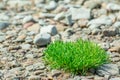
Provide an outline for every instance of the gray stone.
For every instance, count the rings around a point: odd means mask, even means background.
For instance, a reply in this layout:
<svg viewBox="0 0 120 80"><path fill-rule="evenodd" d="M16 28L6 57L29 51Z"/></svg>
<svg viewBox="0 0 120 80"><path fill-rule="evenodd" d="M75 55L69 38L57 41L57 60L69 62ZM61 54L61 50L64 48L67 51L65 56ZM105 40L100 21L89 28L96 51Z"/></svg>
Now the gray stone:
<svg viewBox="0 0 120 80"><path fill-rule="evenodd" d="M2 42L6 39L4 35L2 37L0 34L0 42Z"/></svg>
<svg viewBox="0 0 120 80"><path fill-rule="evenodd" d="M108 6L106 8L109 10L114 10L112 11L116 10L120 10L120 5L114 3L110 3L106 5Z"/></svg>
<svg viewBox="0 0 120 80"><path fill-rule="evenodd" d="M39 46L44 46L50 43L51 39L51 35L47 33L43 33L45 34L39 34L35 36L33 43Z"/></svg>
<svg viewBox="0 0 120 80"><path fill-rule="evenodd" d="M113 26L113 27L120 28L120 22L118 21L114 23Z"/></svg>
<svg viewBox="0 0 120 80"><path fill-rule="evenodd" d="M53 77L56 77L60 75L61 73L61 71L57 70L52 70L51 72Z"/></svg>
<svg viewBox="0 0 120 80"><path fill-rule="evenodd" d="M2 30L8 27L9 25L9 23L7 22L0 22L0 30Z"/></svg>
<svg viewBox="0 0 120 80"><path fill-rule="evenodd" d="M59 13L54 17L54 20L58 20L57 21L61 20L65 18L65 13L63 12Z"/></svg>
<svg viewBox="0 0 120 80"><path fill-rule="evenodd" d="M69 14L68 13L65 17L66 19L66 23L70 26L72 26L73 22L72 21L72 16Z"/></svg>
<svg viewBox="0 0 120 80"><path fill-rule="evenodd" d="M28 59L33 59L34 57L34 55L32 54L26 54L25 58L26 57Z"/></svg>
<svg viewBox="0 0 120 80"><path fill-rule="evenodd" d="M119 29L114 27L110 27L112 28L104 29L102 32L102 34L105 36L114 36L118 34L119 33Z"/></svg>
<svg viewBox="0 0 120 80"><path fill-rule="evenodd" d="M39 14L41 18L42 17L49 18L53 18L57 15L50 13L43 13L43 12Z"/></svg>
<svg viewBox="0 0 120 80"><path fill-rule="evenodd" d="M39 62L40 63L36 63L32 65L26 67L26 69L27 71L31 71L42 70L46 67L45 66L43 63Z"/></svg>
<svg viewBox="0 0 120 80"><path fill-rule="evenodd" d="M108 80L120 80L120 77L116 77L115 78L111 78Z"/></svg>
<svg viewBox="0 0 120 80"><path fill-rule="evenodd" d="M69 10L72 15L72 20L85 19L90 19L91 18L90 9L82 8L70 8Z"/></svg>
<svg viewBox="0 0 120 80"><path fill-rule="evenodd" d="M88 26L91 25L100 25L98 26L103 25L111 25L112 24L112 20L108 17L107 16L103 16L101 17L100 17L96 19L94 19L88 22Z"/></svg>
<svg viewBox="0 0 120 80"><path fill-rule="evenodd" d="M96 71L98 75L102 76L107 75L118 75L119 73L119 69L117 65L115 64L105 64L101 66L100 66L97 71Z"/></svg>
<svg viewBox="0 0 120 80"><path fill-rule="evenodd" d="M39 76L31 76L27 79L30 80L41 80L41 77Z"/></svg>
<svg viewBox="0 0 120 80"><path fill-rule="evenodd" d="M24 44L20 45L22 48L23 49L30 49L31 47L31 45L29 44Z"/></svg>
<svg viewBox="0 0 120 80"><path fill-rule="evenodd" d="M54 1L50 1L48 5L45 6L45 9L49 10L53 10L57 7L57 3Z"/></svg>
<svg viewBox="0 0 120 80"><path fill-rule="evenodd" d="M16 7L16 5L19 7L26 5L31 5L32 4L30 0L10 0L6 3L11 7Z"/></svg>
<svg viewBox="0 0 120 80"><path fill-rule="evenodd" d="M80 76L75 76L73 80L81 80Z"/></svg>
<svg viewBox="0 0 120 80"><path fill-rule="evenodd" d="M48 25L48 26L41 27L40 31L40 35L41 34L47 33L52 35L53 36L57 34L57 31L56 26L52 25Z"/></svg>
<svg viewBox="0 0 120 80"><path fill-rule="evenodd" d="M28 22L33 21L33 18L30 14L29 16L25 16L23 19L23 24L27 23Z"/></svg>

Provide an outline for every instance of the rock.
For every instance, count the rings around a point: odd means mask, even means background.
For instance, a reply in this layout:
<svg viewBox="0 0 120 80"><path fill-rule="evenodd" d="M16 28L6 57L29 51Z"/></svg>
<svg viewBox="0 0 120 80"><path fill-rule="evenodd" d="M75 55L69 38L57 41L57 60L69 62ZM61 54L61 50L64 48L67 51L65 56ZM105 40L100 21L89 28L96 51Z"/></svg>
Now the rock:
<svg viewBox="0 0 120 80"><path fill-rule="evenodd" d="M120 80L120 77L116 77L115 78L111 78L108 80Z"/></svg>
<svg viewBox="0 0 120 80"><path fill-rule="evenodd" d="M48 26L41 27L40 32L42 34L47 33L52 35L53 36L57 34L57 31L56 26L52 25L48 25Z"/></svg>
<svg viewBox="0 0 120 80"><path fill-rule="evenodd" d="M33 43L39 46L44 46L50 43L51 39L51 35L47 33L43 33L45 34L39 34L35 36Z"/></svg>
<svg viewBox="0 0 120 80"><path fill-rule="evenodd" d="M26 34L22 34L20 35L19 35L15 41L19 41L17 42L21 41L24 41L26 37Z"/></svg>
<svg viewBox="0 0 120 80"><path fill-rule="evenodd" d="M20 44L21 48L27 50L31 48L31 45L29 44L21 44L21 46Z"/></svg>
<svg viewBox="0 0 120 80"><path fill-rule="evenodd" d="M111 52L116 52L120 53L120 46L116 46L118 47L112 47L108 50Z"/></svg>
<svg viewBox="0 0 120 80"><path fill-rule="evenodd" d="M23 28L27 29L27 28L32 26L34 23L35 22L30 22L23 24Z"/></svg>
<svg viewBox="0 0 120 80"><path fill-rule="evenodd" d="M81 77L79 76L75 76L73 80L81 80Z"/></svg>
<svg viewBox="0 0 120 80"><path fill-rule="evenodd" d="M101 31L101 30L97 28L94 28L92 31L92 35L96 35L102 32Z"/></svg>
<svg viewBox="0 0 120 80"><path fill-rule="evenodd" d="M59 21L65 18L65 13L63 12L59 13L54 17L54 20Z"/></svg>
<svg viewBox="0 0 120 80"><path fill-rule="evenodd" d="M34 55L32 54L26 54L25 58L26 57L28 59L33 59L34 57Z"/></svg>
<svg viewBox="0 0 120 80"><path fill-rule="evenodd" d="M31 76L27 79L30 80L41 80L41 77L39 76Z"/></svg>
<svg viewBox="0 0 120 80"><path fill-rule="evenodd" d="M120 22L118 21L114 23L113 26L113 27L120 28Z"/></svg>
<svg viewBox="0 0 120 80"><path fill-rule="evenodd" d="M118 75L119 73L119 69L117 65L115 64L105 64L101 66L97 69L97 74L101 76L108 75Z"/></svg>
<svg viewBox="0 0 120 80"><path fill-rule="evenodd" d="M26 67L27 72L28 71L31 71L42 70L46 67L45 66L43 63L39 62L37 63L36 63Z"/></svg>
<svg viewBox="0 0 120 80"><path fill-rule="evenodd" d="M43 12L38 15L42 18L53 18L57 15L50 13L43 13Z"/></svg>
<svg viewBox="0 0 120 80"><path fill-rule="evenodd" d="M112 28L104 29L102 32L103 36L114 36L119 33L119 29L111 27Z"/></svg>
<svg viewBox="0 0 120 80"><path fill-rule="evenodd" d="M83 28L87 27L88 20L84 19L79 19L81 20L78 20L77 24L78 22L78 27L79 25L82 29Z"/></svg>
<svg viewBox="0 0 120 80"><path fill-rule="evenodd" d="M9 23L7 22L0 22L0 30L2 30L8 27L9 25Z"/></svg>
<svg viewBox="0 0 120 80"><path fill-rule="evenodd" d="M113 11L120 10L120 6L117 4L113 3L109 3L108 5L107 3L106 9L110 11Z"/></svg>
<svg viewBox="0 0 120 80"><path fill-rule="evenodd" d="M92 19L94 20L89 21L87 25L89 26L90 25L95 25L99 26L104 25L111 25L112 23L112 21L109 17L105 16L107 17L103 16L96 19Z"/></svg>
<svg viewBox="0 0 120 80"><path fill-rule="evenodd" d="M25 5L30 5L32 4L31 1L28 0L9 0L9 1L7 1L7 4L11 7L13 8L14 7L14 8L18 6L18 7L21 7ZM17 6L16 5L17 5Z"/></svg>
<svg viewBox="0 0 120 80"><path fill-rule="evenodd" d="M90 19L91 18L90 9L82 8L70 8L69 10L72 15L72 20L85 19Z"/></svg>
<svg viewBox="0 0 120 80"><path fill-rule="evenodd" d="M30 14L29 16L25 16L23 19L22 23L25 24L25 23L34 21L32 16Z"/></svg>
<svg viewBox="0 0 120 80"><path fill-rule="evenodd" d="M36 33L39 33L40 27L40 25L38 24L33 24L33 25L28 27L27 29L28 31L32 31Z"/></svg>
<svg viewBox="0 0 120 80"><path fill-rule="evenodd" d="M5 35L0 35L0 42L2 42L6 39Z"/></svg>
<svg viewBox="0 0 120 80"><path fill-rule="evenodd" d="M120 40L115 40L109 45L119 47L120 45Z"/></svg>
<svg viewBox="0 0 120 80"><path fill-rule="evenodd" d="M52 73L52 77L58 77L61 73L61 71L56 70L52 70L51 73Z"/></svg>
<svg viewBox="0 0 120 80"><path fill-rule="evenodd" d="M66 22L69 26L72 26L73 22L72 21L72 16L69 14L68 14L65 16Z"/></svg>
<svg viewBox="0 0 120 80"><path fill-rule="evenodd" d="M103 77L96 76L95 75L94 80L105 80L105 78Z"/></svg>
<svg viewBox="0 0 120 80"><path fill-rule="evenodd" d="M45 9L49 10L53 10L57 7L57 3L54 1L50 1L48 5L45 6Z"/></svg>
<svg viewBox="0 0 120 80"><path fill-rule="evenodd" d="M99 8L101 4L101 1L99 0L94 0L90 1L85 1L84 6L87 8L94 9L95 8Z"/></svg>

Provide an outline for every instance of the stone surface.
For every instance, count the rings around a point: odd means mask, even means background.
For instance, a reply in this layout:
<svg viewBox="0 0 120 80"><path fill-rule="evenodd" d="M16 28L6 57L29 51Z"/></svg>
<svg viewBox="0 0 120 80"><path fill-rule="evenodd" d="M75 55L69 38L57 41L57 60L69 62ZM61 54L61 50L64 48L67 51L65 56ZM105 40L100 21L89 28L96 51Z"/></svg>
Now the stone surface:
<svg viewBox="0 0 120 80"><path fill-rule="evenodd" d="M51 35L47 33L43 33L45 34L39 34L35 36L33 43L40 46L44 46L50 43L51 39Z"/></svg>
<svg viewBox="0 0 120 80"><path fill-rule="evenodd" d="M41 27L40 32L42 34L47 33L53 36L57 34L57 31L56 26L52 25L47 25L49 26L45 26Z"/></svg>
<svg viewBox="0 0 120 80"><path fill-rule="evenodd" d="M70 10L69 10L72 15L72 20L85 19L90 19L91 17L90 10L85 8L70 8Z"/></svg>
<svg viewBox="0 0 120 80"><path fill-rule="evenodd" d="M107 75L118 75L119 73L119 69L117 65L115 64L104 64L104 65L99 68L98 67L97 74L102 76Z"/></svg>
<svg viewBox="0 0 120 80"><path fill-rule="evenodd" d="M0 22L0 30L2 30L8 27L9 25L9 23L7 22Z"/></svg>

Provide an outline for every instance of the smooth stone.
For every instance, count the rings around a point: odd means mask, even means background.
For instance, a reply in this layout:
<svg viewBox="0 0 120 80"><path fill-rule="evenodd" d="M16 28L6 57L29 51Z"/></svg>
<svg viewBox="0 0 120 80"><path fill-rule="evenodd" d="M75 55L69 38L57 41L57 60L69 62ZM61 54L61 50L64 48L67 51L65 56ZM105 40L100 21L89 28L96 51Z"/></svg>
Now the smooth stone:
<svg viewBox="0 0 120 80"><path fill-rule="evenodd" d="M23 23L23 28L27 29L27 28L32 26L34 23L35 22L28 22L24 24Z"/></svg>
<svg viewBox="0 0 120 80"><path fill-rule="evenodd" d="M38 24L33 24L33 25L28 27L27 30L30 31L37 33L39 33L40 27L40 25Z"/></svg>
<svg viewBox="0 0 120 80"><path fill-rule="evenodd" d="M56 70L52 70L51 73L52 73L52 77L56 77L60 75L61 73L61 71Z"/></svg>
<svg viewBox="0 0 120 80"><path fill-rule="evenodd" d="M27 72L28 71L31 71L42 70L46 67L45 66L43 63L39 62L40 63L36 63L26 67Z"/></svg>
<svg viewBox="0 0 120 80"><path fill-rule="evenodd" d="M26 50L31 48L31 45L29 44L21 44L20 47L21 45L22 49L25 49Z"/></svg>
<svg viewBox="0 0 120 80"><path fill-rule="evenodd" d="M89 1L85 1L84 5L86 8L93 9L99 7L100 7L101 3L101 1L99 0L91 0Z"/></svg>
<svg viewBox="0 0 120 80"><path fill-rule="evenodd" d="M0 35L0 42L2 42L6 40L6 38L3 34L3 36Z"/></svg>
<svg viewBox="0 0 120 80"><path fill-rule="evenodd" d="M32 4L30 0L10 0L6 3L11 7L16 7L16 5L19 7L26 5L31 5Z"/></svg>
<svg viewBox="0 0 120 80"><path fill-rule="evenodd" d="M108 5L107 3L106 9L111 11L112 9L112 11L119 10L120 10L120 6L117 4L113 3L109 3Z"/></svg>
<svg viewBox="0 0 120 80"><path fill-rule="evenodd" d="M31 76L27 79L30 80L41 80L41 77L39 76Z"/></svg>
<svg viewBox="0 0 120 80"><path fill-rule="evenodd" d="M81 77L79 76L75 76L73 80L81 80Z"/></svg>
<svg viewBox="0 0 120 80"><path fill-rule="evenodd" d="M56 14L48 13L44 13L42 12L38 15L42 18L53 18L57 15Z"/></svg>
<svg viewBox="0 0 120 80"><path fill-rule="evenodd" d="M57 34L58 32L55 25L47 25L49 26L45 26L41 27L40 32L42 34L47 33L52 35L53 36Z"/></svg>
<svg viewBox="0 0 120 80"><path fill-rule="evenodd" d="M114 36L118 34L119 33L119 29L114 27L109 27L111 28L104 29L102 32L103 35L106 36Z"/></svg>
<svg viewBox="0 0 120 80"><path fill-rule="evenodd" d="M3 21L9 21L10 17L9 16L4 14L0 14L0 20Z"/></svg>
<svg viewBox="0 0 120 80"><path fill-rule="evenodd" d="M2 30L8 27L9 25L9 23L7 22L0 22L0 30Z"/></svg>
<svg viewBox="0 0 120 80"><path fill-rule="evenodd" d="M45 6L45 9L49 10L53 10L57 7L57 3L54 1L50 1L48 5Z"/></svg>
<svg viewBox="0 0 120 80"><path fill-rule="evenodd" d="M26 57L28 59L33 59L34 57L34 55L32 54L26 54L25 58Z"/></svg>
<svg viewBox="0 0 120 80"><path fill-rule="evenodd" d="M32 15L28 15L27 17L26 15L23 19L22 23L25 24L25 23L34 21Z"/></svg>
<svg viewBox="0 0 120 80"><path fill-rule="evenodd" d="M117 65L115 64L111 64L113 63L109 64L105 64L101 66L97 69L97 74L101 76L108 75L118 75L119 73L119 69Z"/></svg>
<svg viewBox="0 0 120 80"><path fill-rule="evenodd" d="M114 46L119 47L120 45L120 40L118 39L119 40L114 40L111 44L111 46Z"/></svg>
<svg viewBox="0 0 120 80"><path fill-rule="evenodd" d="M43 33L45 34L39 34L35 36L33 43L39 46L44 46L50 43L51 41L51 35L47 33Z"/></svg>
<svg viewBox="0 0 120 80"><path fill-rule="evenodd" d="M70 14L68 14L65 16L66 22L69 26L72 26L73 22L72 19L72 15Z"/></svg>
<svg viewBox="0 0 120 80"><path fill-rule="evenodd" d="M116 22L111 26L118 28L120 28L120 22L118 21Z"/></svg>
<svg viewBox="0 0 120 80"><path fill-rule="evenodd" d="M108 80L120 80L120 77L116 77L115 78L111 78Z"/></svg>
<svg viewBox="0 0 120 80"><path fill-rule="evenodd" d="M59 21L65 18L65 13L63 12L59 13L54 17L54 20Z"/></svg>
<svg viewBox="0 0 120 80"><path fill-rule="evenodd" d="M111 52L116 52L120 53L120 46L114 46L116 47L112 47L108 50Z"/></svg>
<svg viewBox="0 0 120 80"><path fill-rule="evenodd" d="M95 19L91 19L93 20L89 21L87 25L89 26L92 25L99 25L97 26L104 25L109 25L109 27L112 23L112 21L109 17L105 16L100 17Z"/></svg>
<svg viewBox="0 0 120 80"><path fill-rule="evenodd" d="M91 18L90 9L84 8L70 8L69 11L72 15L72 20L85 19L90 19Z"/></svg>

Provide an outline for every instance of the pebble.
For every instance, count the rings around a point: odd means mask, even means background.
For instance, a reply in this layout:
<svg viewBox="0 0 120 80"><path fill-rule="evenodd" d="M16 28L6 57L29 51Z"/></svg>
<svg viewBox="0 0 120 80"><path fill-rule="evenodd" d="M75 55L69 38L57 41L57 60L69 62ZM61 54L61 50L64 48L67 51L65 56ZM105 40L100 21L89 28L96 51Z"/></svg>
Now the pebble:
<svg viewBox="0 0 120 80"><path fill-rule="evenodd" d="M119 69L117 65L115 64L110 64L112 63L108 64L105 64L99 68L98 67L97 74L101 76L108 75L118 75L119 73Z"/></svg>
<svg viewBox="0 0 120 80"><path fill-rule="evenodd" d="M25 16L23 19L22 23L25 24L25 23L34 21L32 16L30 14L29 16Z"/></svg>
<svg viewBox="0 0 120 80"><path fill-rule="evenodd" d="M27 30L30 31L37 33L39 33L40 29L40 25L38 24L33 24L33 25L28 27Z"/></svg>
<svg viewBox="0 0 120 80"><path fill-rule="evenodd" d="M120 10L120 6L117 4L113 3L109 3L108 5L107 3L106 9L110 11Z"/></svg>
<svg viewBox="0 0 120 80"><path fill-rule="evenodd" d="M91 18L90 9L82 8L70 8L69 11L72 15L72 20L85 19L90 19ZM79 13L79 14L78 15L78 13Z"/></svg>
<svg viewBox="0 0 120 80"><path fill-rule="evenodd" d="M50 1L48 5L45 6L45 9L49 10L53 10L57 7L57 3L54 1Z"/></svg>
<svg viewBox="0 0 120 80"><path fill-rule="evenodd" d="M0 22L0 30L2 30L8 27L9 25L9 23L7 22Z"/></svg>
<svg viewBox="0 0 120 80"><path fill-rule="evenodd" d="M51 41L51 35L47 33L43 33L45 34L37 34L34 39L33 43L39 46L44 46L50 43Z"/></svg>
<svg viewBox="0 0 120 80"><path fill-rule="evenodd" d="M49 34L52 36L56 35L58 31L57 30L55 25L47 25L49 26L45 26L41 27L40 32L40 34L48 33Z"/></svg>

